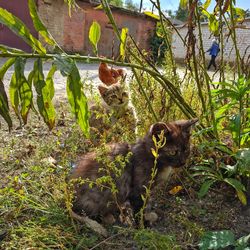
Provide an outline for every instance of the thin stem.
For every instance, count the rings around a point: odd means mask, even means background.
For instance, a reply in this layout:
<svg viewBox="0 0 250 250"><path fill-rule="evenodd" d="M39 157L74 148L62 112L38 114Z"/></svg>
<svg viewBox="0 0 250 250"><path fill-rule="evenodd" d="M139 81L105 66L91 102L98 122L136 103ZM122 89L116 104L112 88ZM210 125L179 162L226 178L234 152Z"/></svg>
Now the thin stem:
<svg viewBox="0 0 250 250"><path fill-rule="evenodd" d="M238 139L238 147L240 150L241 144L241 131L242 117L243 105L243 101L241 97L239 103L240 104L239 109L239 124Z"/></svg>
<svg viewBox="0 0 250 250"><path fill-rule="evenodd" d="M133 67L132 70L135 76L137 82L141 91L142 91L144 98L145 98L149 108L153 115L154 119L155 122L159 121L159 120L154 110L148 97L143 87L140 82L140 80L136 71Z"/></svg>
<svg viewBox="0 0 250 250"><path fill-rule="evenodd" d="M222 2L220 2L220 7L219 5L220 11L219 15L220 31L220 41L221 53L220 70L220 82L225 82L225 70L224 53L224 37L223 30L222 9Z"/></svg>
<svg viewBox="0 0 250 250"><path fill-rule="evenodd" d="M195 16L197 1L198 0L195 0L193 3L192 0L189 0L189 9L188 26L188 43L189 55L192 56L188 58L190 59L192 58L193 63L194 75L195 81L197 85L198 91L198 93L202 106L203 113L206 113L206 105L203 94L202 89L201 83L199 77L197 60L196 59L196 54L195 47L196 39L194 33L194 24L193 20ZM205 118L206 118L208 124L209 124L209 120L206 114Z"/></svg>
<svg viewBox="0 0 250 250"><path fill-rule="evenodd" d="M174 74L175 78L177 75L176 71L176 67L173 54L172 47L170 42L168 38L168 35L166 31L165 26L163 22L163 18L161 12L159 12L160 20L162 28L164 35L165 41L168 47L171 62L173 69ZM161 1L157 0L157 5L158 9L162 9L160 7L160 2Z"/></svg>
<svg viewBox="0 0 250 250"><path fill-rule="evenodd" d="M133 44L142 58L143 58L148 65L153 68L156 72L160 73L156 66L151 62L146 57L142 52L136 43L132 36L130 36L131 41L132 39Z"/></svg>
<svg viewBox="0 0 250 250"><path fill-rule="evenodd" d="M213 127L214 133L215 131L216 138L218 138L218 134L215 117L214 108L212 102L211 90L210 85L211 81L209 76L205 67L202 69L205 76L205 80L207 89L208 98L212 121ZM202 33L200 20L200 16L198 8L198 6L196 6L196 15L198 26L198 33L200 49L203 63L204 67L206 64L205 54L203 44Z"/></svg>
<svg viewBox="0 0 250 250"><path fill-rule="evenodd" d="M238 78L240 78L241 74L241 69L240 64L241 66L241 60L237 44L237 41L235 27L235 23L233 11L233 5L232 0L230 0L230 15L231 23L232 27L231 28L232 31L231 35L234 45L236 53L237 66L238 70Z"/></svg>

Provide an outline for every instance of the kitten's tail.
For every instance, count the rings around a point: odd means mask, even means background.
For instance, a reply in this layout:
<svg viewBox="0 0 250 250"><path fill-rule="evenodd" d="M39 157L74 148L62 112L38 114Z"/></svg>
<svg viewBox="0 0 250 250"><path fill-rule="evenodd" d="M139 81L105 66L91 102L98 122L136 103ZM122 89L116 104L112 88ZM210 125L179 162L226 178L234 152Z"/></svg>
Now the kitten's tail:
<svg viewBox="0 0 250 250"><path fill-rule="evenodd" d="M70 211L70 216L74 219L85 224L86 224L86 226L93 230L95 232L105 237L109 236L108 235L107 230L100 224L94 220L91 219L87 216L81 216L72 211Z"/></svg>

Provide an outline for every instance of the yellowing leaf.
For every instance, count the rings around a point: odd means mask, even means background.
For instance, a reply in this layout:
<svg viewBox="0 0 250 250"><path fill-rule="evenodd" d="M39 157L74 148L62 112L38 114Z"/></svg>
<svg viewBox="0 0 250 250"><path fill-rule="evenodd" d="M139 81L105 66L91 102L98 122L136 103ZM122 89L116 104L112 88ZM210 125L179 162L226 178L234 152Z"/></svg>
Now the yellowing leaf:
<svg viewBox="0 0 250 250"><path fill-rule="evenodd" d="M169 191L169 194L174 195L181 191L183 188L184 187L177 185L179 186L176 186Z"/></svg>
<svg viewBox="0 0 250 250"><path fill-rule="evenodd" d="M98 51L97 49L97 45L100 39L101 33L101 28L98 22L94 21L91 26L89 32L89 39L93 47L95 53L96 55Z"/></svg>
<svg viewBox="0 0 250 250"><path fill-rule="evenodd" d="M242 204L246 206L247 204L247 200L246 196L243 191L239 190L238 192L237 190L237 195Z"/></svg>
<svg viewBox="0 0 250 250"><path fill-rule="evenodd" d="M20 189L19 192L20 195L24 195L24 190L22 189Z"/></svg>
<svg viewBox="0 0 250 250"><path fill-rule="evenodd" d="M238 18L237 17L236 21L240 22L244 20L246 15L246 13L244 9L236 7L236 8L233 9L234 12Z"/></svg>
<svg viewBox="0 0 250 250"><path fill-rule="evenodd" d="M53 45L57 44L39 17L38 12L37 14L37 9L36 4L34 0L28 0L28 5L30 13L31 19L32 17L33 24L35 28L39 33L45 40L48 44Z"/></svg>
<svg viewBox="0 0 250 250"><path fill-rule="evenodd" d="M125 58L125 53L126 43L128 31L128 28L122 28L121 37L120 51L120 55L123 61Z"/></svg>
<svg viewBox="0 0 250 250"><path fill-rule="evenodd" d="M211 0L206 0L204 4L203 3L203 8L206 9L208 8L211 2Z"/></svg>
<svg viewBox="0 0 250 250"><path fill-rule="evenodd" d="M151 151L154 157L157 158L158 158L158 155L156 151L154 150L156 149L151 148Z"/></svg>
<svg viewBox="0 0 250 250"><path fill-rule="evenodd" d="M99 10L103 9L103 7L101 3L100 5L99 5L94 8L95 10Z"/></svg>
<svg viewBox="0 0 250 250"><path fill-rule="evenodd" d="M153 13L149 11L146 11L142 13L144 13L144 14L153 18L159 21L160 19L160 17L158 15L154 14Z"/></svg>
<svg viewBox="0 0 250 250"><path fill-rule="evenodd" d="M188 0L180 0L180 3L179 4L182 9L187 9L188 5Z"/></svg>

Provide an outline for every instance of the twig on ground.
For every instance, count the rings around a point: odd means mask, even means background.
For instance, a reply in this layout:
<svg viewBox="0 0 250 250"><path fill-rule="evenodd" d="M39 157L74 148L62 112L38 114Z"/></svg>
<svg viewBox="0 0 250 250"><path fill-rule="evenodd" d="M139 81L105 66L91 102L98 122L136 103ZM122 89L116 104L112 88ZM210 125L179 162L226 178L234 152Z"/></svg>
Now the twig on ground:
<svg viewBox="0 0 250 250"><path fill-rule="evenodd" d="M97 233L105 237L109 236L108 235L108 233L106 229L100 224L94 220L91 219L87 216L81 216L72 211L71 210L70 214L72 218L83 223L88 227Z"/></svg>

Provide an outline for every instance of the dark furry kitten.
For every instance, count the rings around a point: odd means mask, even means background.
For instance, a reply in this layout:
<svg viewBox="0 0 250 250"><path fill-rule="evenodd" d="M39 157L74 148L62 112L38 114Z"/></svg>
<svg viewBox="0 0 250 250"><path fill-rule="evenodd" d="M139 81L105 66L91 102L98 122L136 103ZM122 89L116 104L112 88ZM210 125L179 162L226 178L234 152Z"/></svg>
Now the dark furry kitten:
<svg viewBox="0 0 250 250"><path fill-rule="evenodd" d="M114 144L110 146L110 153L106 156L115 161L115 157L119 155L125 156L130 152L132 153L124 168L120 177L115 180L118 191L117 196L118 205L122 205L126 202L130 203L135 214L139 211L143 204L141 196L145 191L144 185L147 186L151 176L152 169L154 165L154 157L150 149L155 147L151 136L158 137L163 129L166 140L166 145L159 150L159 156L157 162L157 174L154 186L162 181L165 170L174 167L181 167L185 164L190 152L190 131L193 124L197 122L197 118L190 120L182 120L169 123L160 122L152 125L147 135L143 138L139 140L134 144ZM79 183L75 185L75 198L73 204L73 211L79 214L85 214L92 217L101 216L106 216L118 212L117 204L113 201L113 196L109 189L101 189L96 186L91 188L86 184ZM70 176L71 180L79 178L86 179L95 180L103 175L100 169L106 167L96 160L97 154L92 152L82 156L73 170Z"/></svg>

